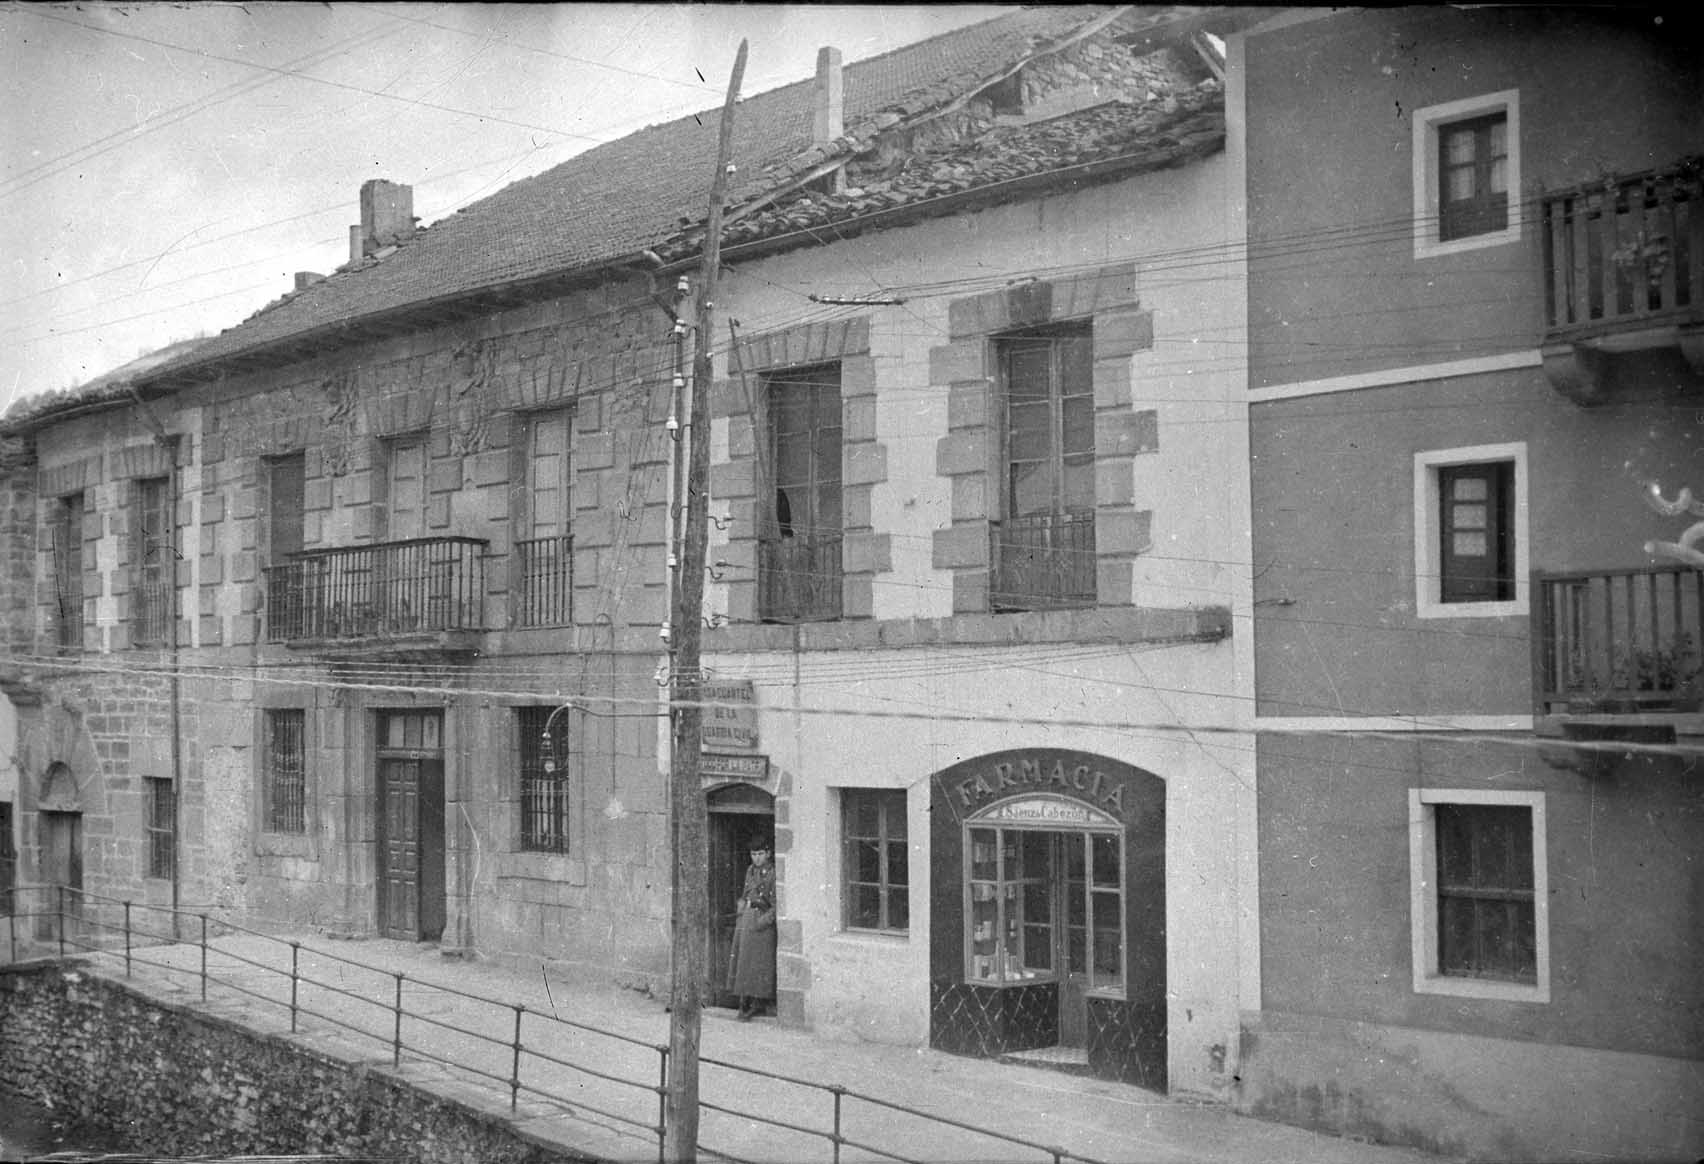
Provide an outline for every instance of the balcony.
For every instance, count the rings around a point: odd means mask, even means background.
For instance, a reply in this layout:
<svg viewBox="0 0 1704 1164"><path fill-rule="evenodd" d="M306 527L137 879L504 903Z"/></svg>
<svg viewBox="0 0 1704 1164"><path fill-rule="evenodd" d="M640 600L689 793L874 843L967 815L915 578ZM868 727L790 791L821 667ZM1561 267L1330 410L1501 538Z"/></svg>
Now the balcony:
<svg viewBox="0 0 1704 1164"><path fill-rule="evenodd" d="M788 623L835 620L842 616L842 536L834 534L809 538L794 536L766 538L759 543L759 617L763 622Z"/></svg>
<svg viewBox="0 0 1704 1164"><path fill-rule="evenodd" d="M266 641L296 646L337 645L434 651L472 649L472 637L483 631L484 571L487 541L445 536L290 554L288 562L266 569Z"/></svg>
<svg viewBox="0 0 1704 1164"><path fill-rule="evenodd" d="M572 573L572 536L563 535L517 541L514 546L513 621L517 627L542 627L568 625L571 621Z"/></svg>
<svg viewBox="0 0 1704 1164"><path fill-rule="evenodd" d="M1543 351L1545 369L1556 389L1582 405L1601 404L1617 395L1623 381L1650 391L1650 370L1665 370L1694 392L1704 383L1704 160L1693 158L1665 168L1597 181L1541 197L1540 222L1546 328ZM1629 374L1632 355L1643 353L1645 374Z"/></svg>
<svg viewBox="0 0 1704 1164"><path fill-rule="evenodd" d="M1678 565L1577 573L1540 573L1535 575L1533 632L1535 715L1647 716L1697 713L1704 690L1704 664L1699 653L1704 622L1704 571Z"/></svg>
<svg viewBox="0 0 1704 1164"><path fill-rule="evenodd" d="M997 611L1027 611L1092 606L1096 598L1095 514L1090 509L1024 516L991 523L991 607Z"/></svg>

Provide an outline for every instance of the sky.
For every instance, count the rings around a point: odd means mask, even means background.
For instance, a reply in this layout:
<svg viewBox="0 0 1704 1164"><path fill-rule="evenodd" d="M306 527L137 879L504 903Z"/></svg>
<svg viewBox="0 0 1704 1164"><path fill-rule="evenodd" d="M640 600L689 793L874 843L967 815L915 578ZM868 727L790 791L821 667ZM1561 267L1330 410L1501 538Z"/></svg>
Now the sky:
<svg viewBox="0 0 1704 1164"><path fill-rule="evenodd" d="M720 107L740 38L751 43L742 96L812 76L818 47L833 44L851 62L1002 12L995 6L624 4L196 3L0 3L0 412L14 399L77 385L171 342L228 328L289 289L296 271L328 272L346 260L361 182L382 177L414 187L414 212L425 225L592 146L661 121Z"/></svg>

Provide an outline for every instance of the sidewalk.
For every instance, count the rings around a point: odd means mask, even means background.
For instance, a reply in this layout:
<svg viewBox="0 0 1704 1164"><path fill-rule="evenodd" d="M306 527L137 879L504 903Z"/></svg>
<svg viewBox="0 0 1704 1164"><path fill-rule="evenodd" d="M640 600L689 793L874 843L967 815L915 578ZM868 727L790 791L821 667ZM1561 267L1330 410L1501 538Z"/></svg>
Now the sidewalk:
<svg viewBox="0 0 1704 1164"><path fill-rule="evenodd" d="M340 1058L390 1066L398 972L405 976L402 1075L486 1110L508 1114L515 1004L524 1005L520 1097L514 1120L529 1136L613 1160L656 1160L658 1046L668 1042L666 1001L623 990L564 982L487 963L445 961L436 948L381 940L344 942L302 936L298 973L322 986L301 986L298 1037ZM706 1009L701 1041L701 1146L739 1159L787 1164L832 1160L831 1144L823 1137L780 1129L737 1114L743 1111L826 1132L834 1126L833 1094L818 1085L831 1085L1108 1163L1436 1164L1440 1157L1320 1135L1098 1079L782 1028L772 1018L739 1024L730 1012ZM844 1162L901 1158L956 1164L1050 1160L1049 1154L934 1123L845 1096L840 1127L848 1141L879 1149L842 1148ZM261 1031L289 1031L289 947L241 934L211 941L207 971L277 1005L210 982L206 1007ZM179 1003L199 999L200 949L188 945L137 950L137 956L175 969L133 964L130 983ZM89 959L93 972L123 978L123 954L107 952ZM603 1029L638 1042L627 1043L542 1016ZM409 1058L413 1048L455 1064L455 1068ZM769 1073L757 1076L718 1065L718 1061ZM428 984L465 992L467 997L436 992ZM339 1029L333 1018L371 1036Z"/></svg>

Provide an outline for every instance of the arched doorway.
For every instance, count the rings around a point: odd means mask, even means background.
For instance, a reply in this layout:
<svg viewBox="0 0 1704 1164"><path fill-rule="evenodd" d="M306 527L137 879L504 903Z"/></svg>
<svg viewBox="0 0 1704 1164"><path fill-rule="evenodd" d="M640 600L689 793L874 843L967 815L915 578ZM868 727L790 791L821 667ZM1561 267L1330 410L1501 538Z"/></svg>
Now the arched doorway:
<svg viewBox="0 0 1704 1164"><path fill-rule="evenodd" d="M44 883L63 888L62 892L56 891L52 899L34 907L46 910L63 910L68 920L78 918L82 913L83 868L82 807L74 774L66 764L54 762L45 774L37 807L39 812L40 876ZM55 937L56 916L42 915L37 918L37 936L45 939Z"/></svg>
<svg viewBox="0 0 1704 1164"><path fill-rule="evenodd" d="M755 838L773 836L774 816L774 797L763 789L747 783L731 783L710 790L706 795L710 926L704 997L708 1005L732 1008L739 1006L739 999L726 990L737 906Z"/></svg>
<svg viewBox="0 0 1704 1164"><path fill-rule="evenodd" d="M931 1044L945 1050L978 1056L1023 1058L1163 1090L1166 1077L1165 784L1157 775L1105 757L1056 749L1023 749L968 760L935 775L931 803Z"/></svg>

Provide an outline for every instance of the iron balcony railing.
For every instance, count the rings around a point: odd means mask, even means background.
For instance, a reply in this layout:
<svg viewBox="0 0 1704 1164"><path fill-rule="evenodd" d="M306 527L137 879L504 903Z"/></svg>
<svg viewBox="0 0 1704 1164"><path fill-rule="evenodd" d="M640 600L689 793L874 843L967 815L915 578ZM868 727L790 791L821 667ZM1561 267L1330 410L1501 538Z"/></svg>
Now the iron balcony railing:
<svg viewBox="0 0 1704 1164"><path fill-rule="evenodd" d="M525 627L564 625L571 622L571 601L573 581L571 534L517 541L514 546L516 569L513 594L515 625Z"/></svg>
<svg viewBox="0 0 1704 1164"><path fill-rule="evenodd" d="M267 568L266 626L268 642L369 639L462 630L483 630L484 569L487 541L464 537L439 537L295 553L285 563Z"/></svg>
<svg viewBox="0 0 1704 1164"><path fill-rule="evenodd" d="M766 538L760 542L759 567L759 610L762 621L785 623L832 620L842 617L842 553L843 537L838 534L820 534L812 537L794 536Z"/></svg>
<svg viewBox="0 0 1704 1164"><path fill-rule="evenodd" d="M173 598L172 584L157 578L146 578L138 583L133 593L135 642L144 645L162 645L167 642L171 629Z"/></svg>
<svg viewBox="0 0 1704 1164"><path fill-rule="evenodd" d="M1541 233L1547 330L1550 340L1581 338L1636 326L1656 325L1700 318L1704 295L1704 161L1693 159L1678 165L1627 176L1618 176L1541 197Z"/></svg>
<svg viewBox="0 0 1704 1164"><path fill-rule="evenodd" d="M1030 610L1093 605L1096 595L1095 516L1093 510L1073 510L1011 518L991 523L991 602L995 610Z"/></svg>
<svg viewBox="0 0 1704 1164"><path fill-rule="evenodd" d="M1535 714L1543 715L1564 711L1603 712L1696 711L1704 682L1700 653L1701 630L1704 626L1704 571L1677 565L1587 572L1535 574L1533 631Z"/></svg>

